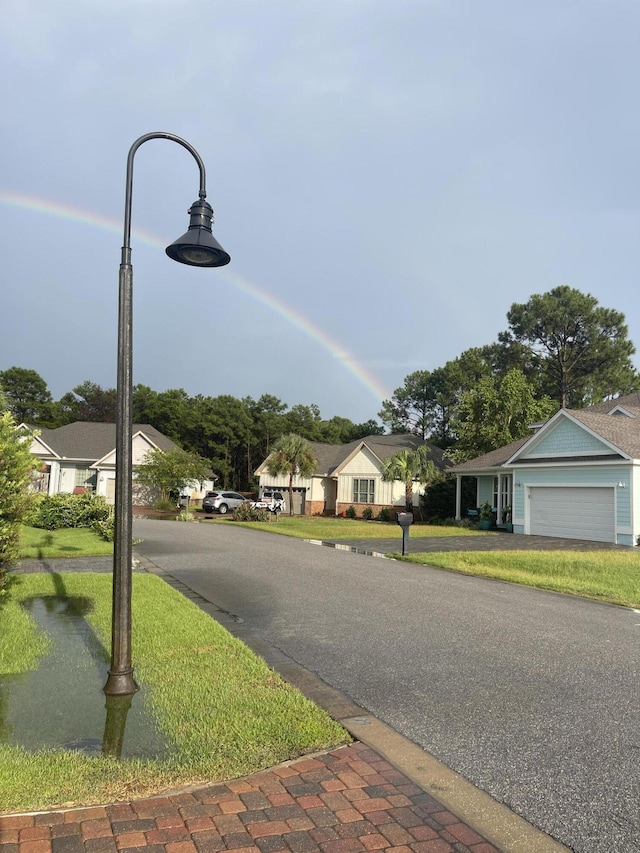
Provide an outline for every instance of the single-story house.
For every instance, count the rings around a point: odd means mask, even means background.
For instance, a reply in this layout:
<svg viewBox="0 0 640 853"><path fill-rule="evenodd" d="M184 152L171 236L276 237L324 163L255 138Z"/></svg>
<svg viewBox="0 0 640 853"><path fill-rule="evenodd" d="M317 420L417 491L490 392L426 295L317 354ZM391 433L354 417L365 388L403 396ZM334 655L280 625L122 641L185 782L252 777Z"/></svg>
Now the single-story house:
<svg viewBox="0 0 640 853"><path fill-rule="evenodd" d="M456 475L456 517L461 515L461 478L474 477L477 482L477 507L487 502L494 508L498 526L511 517L514 533L540 535L608 542L632 546L638 543L640 535L640 393L635 393L579 410L561 409L547 421L533 426L532 435L451 468L450 472Z"/></svg>
<svg viewBox="0 0 640 853"><path fill-rule="evenodd" d="M293 477L293 513L308 515L339 515L353 505L359 517L366 508L372 508L374 519L384 506L394 512L405 510L405 483L400 481L384 482L382 476L382 462L402 450L414 451L425 443L429 448L429 457L440 471L447 467L442 450L412 434L394 435L373 435L342 445L313 442L309 443L318 461L316 472L309 478ZM259 478L260 495L267 488L276 488L285 493L289 486L289 475L272 476L267 470L268 457L254 472ZM414 506L418 506L420 495L424 494L424 488L416 481L413 492Z"/></svg>
<svg viewBox="0 0 640 853"><path fill-rule="evenodd" d="M92 491L105 497L107 504L113 504L115 500L116 425L112 423L84 422L76 422L54 429L35 427L25 424L21 425L34 433L30 447L31 453L41 461L40 470L36 472L33 486L35 490L50 495L56 494ZM134 424L132 433L133 501L136 506L151 506L157 498L146 489L135 484L135 470L150 450L159 449L166 451L178 448L175 443L149 424ZM189 497L196 500L201 498L214 486L211 480L202 484L193 482Z"/></svg>

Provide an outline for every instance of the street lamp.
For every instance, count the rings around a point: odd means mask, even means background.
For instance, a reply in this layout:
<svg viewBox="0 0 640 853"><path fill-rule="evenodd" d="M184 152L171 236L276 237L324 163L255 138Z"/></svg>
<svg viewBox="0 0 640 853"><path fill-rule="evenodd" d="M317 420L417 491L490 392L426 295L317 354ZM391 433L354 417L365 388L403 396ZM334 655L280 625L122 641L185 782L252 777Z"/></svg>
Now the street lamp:
<svg viewBox="0 0 640 853"><path fill-rule="evenodd" d="M200 173L199 199L189 209L190 220L187 232L167 247L166 253L173 260L193 266L206 267L224 266L230 262L230 256L218 243L212 235L213 210L206 200L206 181L204 164L196 150L182 138L166 132L154 132L142 136L131 146L127 161L124 226L124 236L119 273L116 452L115 529L114 541L112 633L111 662L104 693L110 696L123 696L133 694L137 688L133 675L131 656L132 521L132 294L133 272L130 247L133 163L136 150L148 140L158 138L171 140L186 148L196 160Z"/></svg>

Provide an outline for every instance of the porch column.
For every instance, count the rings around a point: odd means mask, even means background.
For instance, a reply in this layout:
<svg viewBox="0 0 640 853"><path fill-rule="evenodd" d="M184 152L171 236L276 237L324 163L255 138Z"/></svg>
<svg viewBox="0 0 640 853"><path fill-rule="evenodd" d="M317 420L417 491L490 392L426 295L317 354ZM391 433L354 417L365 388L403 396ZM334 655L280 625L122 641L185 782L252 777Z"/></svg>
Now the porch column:
<svg viewBox="0 0 640 853"><path fill-rule="evenodd" d="M48 490L47 494L49 495L57 494L59 490L60 472L60 467L59 462L53 460L50 464L49 480L48 485Z"/></svg>
<svg viewBox="0 0 640 853"><path fill-rule="evenodd" d="M502 516L503 514L502 500L503 496L503 479L504 475L502 473L498 473L498 483L497 506L497 512L496 523L501 524L503 520Z"/></svg>
<svg viewBox="0 0 640 853"><path fill-rule="evenodd" d="M456 473L456 499L455 516L456 520L461 520L461 475Z"/></svg>

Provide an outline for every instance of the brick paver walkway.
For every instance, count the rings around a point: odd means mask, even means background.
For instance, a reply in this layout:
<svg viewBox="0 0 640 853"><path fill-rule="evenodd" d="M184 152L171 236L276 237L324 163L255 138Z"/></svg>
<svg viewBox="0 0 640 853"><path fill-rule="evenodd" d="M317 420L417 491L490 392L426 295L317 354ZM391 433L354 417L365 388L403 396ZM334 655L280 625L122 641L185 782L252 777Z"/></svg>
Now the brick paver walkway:
<svg viewBox="0 0 640 853"><path fill-rule="evenodd" d="M217 853L222 850L246 853L361 853L365 851L392 851L396 853L495 853L499 851L367 746L358 743L233 781L166 796L111 805L25 815L0 815L0 853L135 853Z"/></svg>

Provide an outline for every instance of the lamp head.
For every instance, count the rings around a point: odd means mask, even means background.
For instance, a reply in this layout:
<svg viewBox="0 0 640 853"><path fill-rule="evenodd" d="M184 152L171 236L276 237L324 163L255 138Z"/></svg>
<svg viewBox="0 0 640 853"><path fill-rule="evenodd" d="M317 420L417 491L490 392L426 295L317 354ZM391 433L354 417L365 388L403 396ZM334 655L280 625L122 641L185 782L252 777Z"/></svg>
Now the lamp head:
<svg viewBox="0 0 640 853"><path fill-rule="evenodd" d="M217 267L227 265L230 261L230 256L215 239L212 234L213 209L203 197L194 202L189 210L190 220L188 231L166 248L166 254L175 261L189 265L203 267Z"/></svg>

